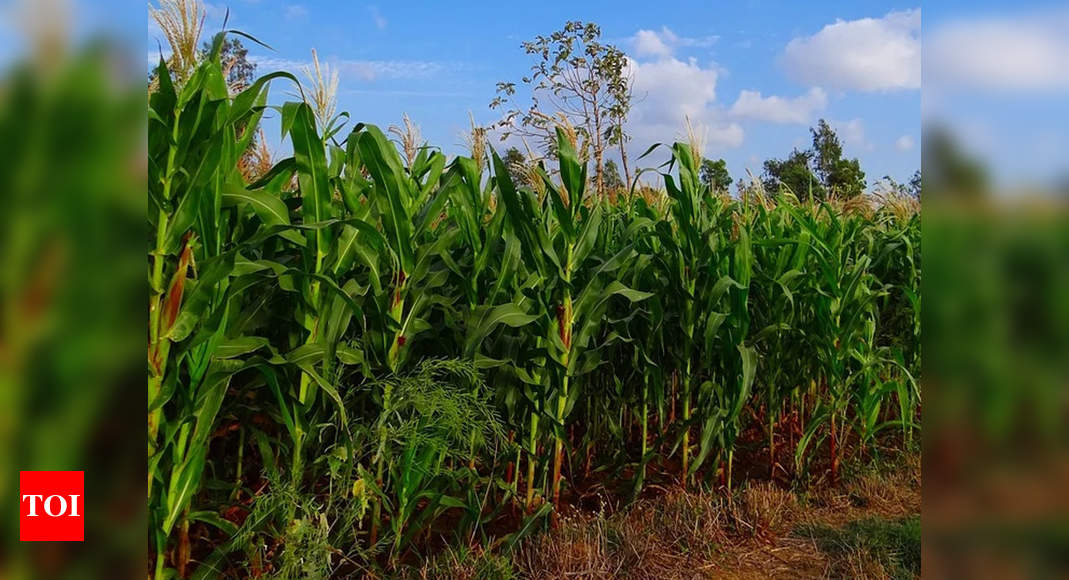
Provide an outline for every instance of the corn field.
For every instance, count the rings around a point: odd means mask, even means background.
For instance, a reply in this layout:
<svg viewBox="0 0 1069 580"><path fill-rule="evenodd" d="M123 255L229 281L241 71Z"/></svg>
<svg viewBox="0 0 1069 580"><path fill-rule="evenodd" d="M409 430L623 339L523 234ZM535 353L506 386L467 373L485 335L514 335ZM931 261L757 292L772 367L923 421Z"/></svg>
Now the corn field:
<svg viewBox="0 0 1069 580"><path fill-rule="evenodd" d="M558 129L554 160L535 169L529 184L516 184L497 152L476 138L470 155L450 158L431 146L399 147L375 125L347 124L347 114L323 118L304 100L267 107L272 83L300 92L298 80L285 71L265 75L237 94L229 93L218 57L221 34L212 53L178 85L162 63L149 102L149 244L148 443L151 574L213 577L232 568L293 578L379 572L427 550L437 535L494 547L511 546L577 504L581 486L597 481L625 501L655 483L730 490L744 468L753 476L802 482L824 477L834 485L843 462L865 460L888 445L907 446L920 435L920 214L902 204L799 203L787 192L753 192L739 200L711 190L699 180L699 157L687 143L658 146L643 159L669 159L642 175L663 180L663 190L596 196L580 146L564 127ZM243 174L241 160L265 111L277 115L293 153L253 179Z"/></svg>

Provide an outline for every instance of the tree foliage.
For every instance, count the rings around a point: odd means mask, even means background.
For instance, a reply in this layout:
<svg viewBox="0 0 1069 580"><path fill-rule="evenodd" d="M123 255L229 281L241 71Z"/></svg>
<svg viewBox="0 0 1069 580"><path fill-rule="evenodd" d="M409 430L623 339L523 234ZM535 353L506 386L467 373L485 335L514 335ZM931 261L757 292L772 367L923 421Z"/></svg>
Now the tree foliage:
<svg viewBox="0 0 1069 580"><path fill-rule="evenodd" d="M822 200L829 196L851 198L863 194L866 186L865 175L857 159L844 159L842 145L833 128L822 118L816 128L811 128L812 144L809 149L801 151L796 148L785 160L771 159L764 163L763 183L766 190L777 191L783 186L803 201L812 198Z"/></svg>
<svg viewBox="0 0 1069 580"><path fill-rule="evenodd" d="M538 139L547 155L552 155L556 142L555 127L562 122L575 128L581 139L577 149L582 159L593 158L595 187L598 194L603 191L604 154L607 146L627 142L623 126L630 108L631 96L631 83L627 73L627 58L620 49L601 40L601 29L597 24L569 20L562 29L547 36L540 35L522 45L526 53L536 58L529 74L520 79L530 92L530 104L524 107L513 102L517 89L515 82L498 82L497 95L490 104L491 109L504 108L504 116L496 125L502 129L502 141L514 134Z"/></svg>
<svg viewBox="0 0 1069 580"><path fill-rule="evenodd" d="M224 77L232 93L240 92L251 84L255 76L256 64L248 59L248 50L237 37L231 37L224 40L220 54ZM202 58L207 57L211 48L208 43L204 43L201 52Z"/></svg>
<svg viewBox="0 0 1069 580"><path fill-rule="evenodd" d="M821 199L825 198L825 191L823 185L810 166L812 155L811 151L794 149L790 155L784 160L773 159L765 160L763 168L763 186L768 191L779 191L785 189L791 192L800 200Z"/></svg>
<svg viewBox="0 0 1069 580"><path fill-rule="evenodd" d="M925 170L925 184L931 193L939 197L949 197L967 199L974 199L986 196L989 189L989 177L987 169L982 163L966 154L951 133L944 128L937 127L927 130L923 137L923 163Z"/></svg>
<svg viewBox="0 0 1069 580"><path fill-rule="evenodd" d="M854 197L863 193L866 185L865 174L861 169L858 159L844 159L842 145L836 133L824 119L820 119L816 128L811 128L814 169L826 191L837 196L847 198Z"/></svg>
<svg viewBox="0 0 1069 580"><path fill-rule="evenodd" d="M715 161L708 159L703 159L700 170L700 176L701 182L715 191L720 192L728 192L733 182L724 159L719 159Z"/></svg>
<svg viewBox="0 0 1069 580"><path fill-rule="evenodd" d="M615 192L623 189L627 186L620 174L619 169L615 161L611 159L605 162L603 174L603 187L609 192Z"/></svg>

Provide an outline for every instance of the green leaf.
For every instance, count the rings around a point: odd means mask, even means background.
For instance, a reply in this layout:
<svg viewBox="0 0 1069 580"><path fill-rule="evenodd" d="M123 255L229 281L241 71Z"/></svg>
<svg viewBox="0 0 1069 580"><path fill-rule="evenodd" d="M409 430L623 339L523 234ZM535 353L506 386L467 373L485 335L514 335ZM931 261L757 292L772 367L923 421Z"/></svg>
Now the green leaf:
<svg viewBox="0 0 1069 580"><path fill-rule="evenodd" d="M249 190L240 185L227 182L222 195L223 205L241 204L252 208L265 226L284 225L290 224L287 206L280 199L264 192Z"/></svg>
<svg viewBox="0 0 1069 580"><path fill-rule="evenodd" d="M538 315L525 313L516 303L507 303L491 308L483 308L478 311L482 314L476 318L468 331L465 349L465 355L470 358L475 356L476 350L497 326L503 324L512 328L520 328L538 319Z"/></svg>
<svg viewBox="0 0 1069 580"><path fill-rule="evenodd" d="M238 526L232 522L228 521L221 517L219 513L208 511L195 511L190 513L187 517L190 521L200 521L216 527L228 536L233 536L237 534L238 530Z"/></svg>
<svg viewBox="0 0 1069 580"><path fill-rule="evenodd" d="M324 145L316 130L316 121L311 108L307 103L299 103L293 110L293 116L289 131L293 146L302 203L302 210L305 224L323 222L333 217L331 202L332 198L328 180L327 165ZM316 273L320 272L319 265L323 257L328 253L331 238L329 229L322 229L309 232L309 243L316 259Z"/></svg>
<svg viewBox="0 0 1069 580"><path fill-rule="evenodd" d="M219 359L235 358L258 350L268 345L268 339L260 337L239 337L222 342L213 350L213 357Z"/></svg>

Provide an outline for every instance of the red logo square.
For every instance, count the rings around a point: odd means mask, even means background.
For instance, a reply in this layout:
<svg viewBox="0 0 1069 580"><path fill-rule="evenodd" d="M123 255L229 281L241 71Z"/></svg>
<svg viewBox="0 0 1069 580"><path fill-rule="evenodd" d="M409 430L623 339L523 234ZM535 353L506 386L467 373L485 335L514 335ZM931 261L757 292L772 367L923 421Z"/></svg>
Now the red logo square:
<svg viewBox="0 0 1069 580"><path fill-rule="evenodd" d="M20 541L84 541L84 471L20 471Z"/></svg>

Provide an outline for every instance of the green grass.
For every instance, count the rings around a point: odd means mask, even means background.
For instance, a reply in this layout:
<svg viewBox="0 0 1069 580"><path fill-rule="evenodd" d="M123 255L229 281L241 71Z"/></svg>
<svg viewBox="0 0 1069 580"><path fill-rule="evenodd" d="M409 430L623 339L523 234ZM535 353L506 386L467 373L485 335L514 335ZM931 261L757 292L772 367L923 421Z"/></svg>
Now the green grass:
<svg viewBox="0 0 1069 580"><path fill-rule="evenodd" d="M916 515L894 521L877 518L868 518L852 522L841 528L835 528L825 525L805 525L796 530L796 534L814 539L822 550L833 558L834 563L855 554L879 563L890 578L901 579L918 577L921 569L921 535L920 516Z"/></svg>
<svg viewBox="0 0 1069 580"><path fill-rule="evenodd" d="M421 567L408 567L399 572L398 577L407 579L428 578L455 578L463 580L512 580L517 577L512 562L508 556L469 548L461 544L447 549L426 561Z"/></svg>

